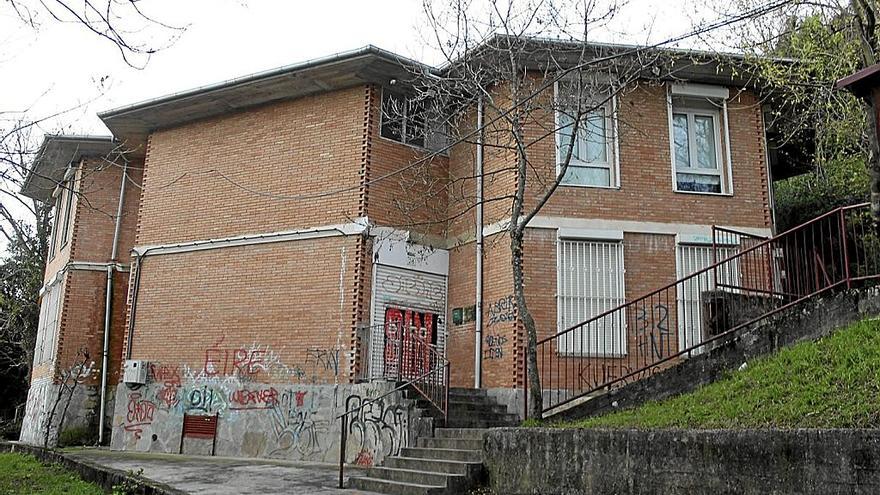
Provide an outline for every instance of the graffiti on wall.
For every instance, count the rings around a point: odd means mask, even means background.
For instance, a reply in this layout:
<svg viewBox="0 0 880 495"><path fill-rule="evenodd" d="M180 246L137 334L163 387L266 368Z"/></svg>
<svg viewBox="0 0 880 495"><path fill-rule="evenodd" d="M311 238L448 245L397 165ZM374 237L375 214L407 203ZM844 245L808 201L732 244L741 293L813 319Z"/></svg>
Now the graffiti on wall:
<svg viewBox="0 0 880 495"><path fill-rule="evenodd" d="M136 439L140 439L144 428L150 426L153 422L156 410L156 404L153 402L144 398L141 392L130 392L128 395L126 418L123 428L127 431L132 433Z"/></svg>
<svg viewBox="0 0 880 495"><path fill-rule="evenodd" d="M380 455L387 456L399 454L401 448L407 445L408 435L408 412L401 404L391 404L382 398L375 401L358 395L350 395L346 401L346 410L351 411L360 408L356 413L350 415L347 421L348 434L353 437L358 446L354 460L356 464L371 465L374 459Z"/></svg>
<svg viewBox="0 0 880 495"><path fill-rule="evenodd" d="M488 316L487 326L492 326L501 322L511 322L516 320L516 302L513 295L508 295L488 304L487 308Z"/></svg>
<svg viewBox="0 0 880 495"><path fill-rule="evenodd" d="M489 360L500 359L504 357L504 347L508 340L507 337L499 334L490 334L485 337L485 346L483 350L483 358Z"/></svg>
<svg viewBox="0 0 880 495"><path fill-rule="evenodd" d="M673 336L669 328L669 311L667 306L663 304L656 304L650 308L636 307L636 345L639 358L661 359L669 353Z"/></svg>

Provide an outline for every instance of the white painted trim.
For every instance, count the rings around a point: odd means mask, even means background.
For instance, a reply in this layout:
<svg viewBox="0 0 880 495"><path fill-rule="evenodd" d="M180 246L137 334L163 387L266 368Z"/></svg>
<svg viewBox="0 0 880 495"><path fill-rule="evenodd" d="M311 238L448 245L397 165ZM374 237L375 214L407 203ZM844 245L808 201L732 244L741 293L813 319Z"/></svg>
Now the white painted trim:
<svg viewBox="0 0 880 495"><path fill-rule="evenodd" d="M709 233L680 233L676 234L676 245L692 245L711 246L713 243L713 236L710 228ZM740 242L740 235L730 233L732 234L726 234L718 240L717 245L720 246L737 246Z"/></svg>
<svg viewBox="0 0 880 495"><path fill-rule="evenodd" d="M711 234L712 225L631 221L627 220L613 220L541 216L535 216L528 225L529 228L548 229L574 229L590 231L617 231L637 233L676 235L680 233L685 234ZM750 234L768 237L772 235L770 229L740 226L725 225L720 227L728 228Z"/></svg>
<svg viewBox="0 0 880 495"><path fill-rule="evenodd" d="M360 235L369 231L370 225L367 217L362 217L348 223L322 226L311 228L251 235L247 235L172 244L137 246L131 250L136 256L159 255L208 250L223 248L321 238L340 236Z"/></svg>
<svg viewBox="0 0 880 495"><path fill-rule="evenodd" d="M106 272L109 266L115 270L121 272L129 272L131 265L110 262L106 263L95 262L69 261L49 278L39 290L38 296L42 297L46 291L54 285L62 280L63 276L67 271L74 270L95 271Z"/></svg>
<svg viewBox="0 0 880 495"><path fill-rule="evenodd" d="M729 89L725 86L691 83L671 83L671 94L692 97L700 97L721 99L725 99L729 98Z"/></svg>
<svg viewBox="0 0 880 495"><path fill-rule="evenodd" d="M607 241L622 241L624 236L623 230L588 229L570 228L561 227L557 229L557 238L562 239L586 240Z"/></svg>
<svg viewBox="0 0 880 495"><path fill-rule="evenodd" d="M722 188L722 191L732 196L734 193L733 170L732 157L731 151L730 124L727 101L727 99L723 99L723 119L725 148L726 176L726 188Z"/></svg>
<svg viewBox="0 0 880 495"><path fill-rule="evenodd" d="M404 237L376 239L373 244L373 259L374 263L405 269L415 270L448 277L449 269L449 252L444 249L421 245L409 242L408 236ZM426 250L423 252L415 253L411 252L413 248ZM404 236L407 232L398 232Z"/></svg>

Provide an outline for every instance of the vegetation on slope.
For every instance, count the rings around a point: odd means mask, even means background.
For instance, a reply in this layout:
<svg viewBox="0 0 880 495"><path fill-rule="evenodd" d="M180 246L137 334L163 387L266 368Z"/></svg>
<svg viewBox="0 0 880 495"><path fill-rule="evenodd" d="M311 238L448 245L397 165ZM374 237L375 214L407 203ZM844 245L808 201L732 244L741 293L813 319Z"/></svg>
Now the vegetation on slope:
<svg viewBox="0 0 880 495"><path fill-rule="evenodd" d="M691 393L640 407L603 416L554 425L572 427L701 428L880 428L880 320L864 320L816 342L806 342L782 350L776 354L749 362L745 369L731 373L723 379Z"/></svg>
<svg viewBox="0 0 880 495"><path fill-rule="evenodd" d="M49 466L42 464L32 456L13 453L0 453L0 495L99 495L105 493L98 486L85 482L75 474L57 465Z"/></svg>

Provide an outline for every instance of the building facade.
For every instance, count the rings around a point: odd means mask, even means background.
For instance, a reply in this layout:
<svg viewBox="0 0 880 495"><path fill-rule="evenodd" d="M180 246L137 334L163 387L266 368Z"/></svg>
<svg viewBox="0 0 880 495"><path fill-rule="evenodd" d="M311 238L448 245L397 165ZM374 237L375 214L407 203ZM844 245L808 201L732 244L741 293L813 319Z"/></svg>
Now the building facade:
<svg viewBox="0 0 880 495"><path fill-rule="evenodd" d="M407 351L391 345L399 328L410 328L448 359L452 386L487 388L513 412L522 412L524 336L514 296L509 237L512 150L496 145L486 125L480 139L440 140L414 103L401 96L400 86L415 72L437 70L372 47L123 107L100 115L116 141L140 152L127 171L134 185L124 197L117 259L110 258L106 229L113 221L74 221L72 242L87 242L96 262L115 267L108 370L112 393L107 395L105 420L115 449L329 460L338 459L340 414L393 387L395 354ZM713 224L760 236L772 235L771 178L761 101L734 76L711 66L679 71L676 78L639 79L603 98L576 133L565 110L536 112L523 126L530 137L532 184L552 183L560 173L561 153L574 140L572 158L558 188L526 228L524 255L526 297L541 335L546 337L710 264ZM424 424L410 402L395 394L351 420L348 461L371 464L403 447ZM94 341L104 288L101 278L111 271L82 272L92 283L79 293L66 281L60 302L54 302L50 281L80 255L73 251L64 262L51 261L43 303L66 351L55 359L56 370L69 365L73 340ZM595 381L624 370L641 353L671 353L700 339L680 321L653 329L665 339L660 347L623 328L607 334L583 335L566 352L585 352L591 347L613 352L620 358L582 376ZM182 436L185 416L216 418L216 439L207 440ZM39 382L50 377L35 366L26 431L34 430ZM465 110L460 127L487 117L482 106ZM143 368L143 378L119 378L123 363ZM526 204L534 206L544 191L529 185ZM555 84L541 97L557 102L562 90ZM109 178L122 176L118 166L99 172ZM670 314L675 307L651 309Z"/></svg>

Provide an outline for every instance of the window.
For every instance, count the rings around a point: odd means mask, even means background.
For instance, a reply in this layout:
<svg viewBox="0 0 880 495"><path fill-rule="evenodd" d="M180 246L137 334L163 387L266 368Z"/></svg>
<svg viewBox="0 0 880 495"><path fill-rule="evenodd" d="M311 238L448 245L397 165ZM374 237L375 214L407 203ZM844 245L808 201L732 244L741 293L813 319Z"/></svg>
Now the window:
<svg viewBox="0 0 880 495"><path fill-rule="evenodd" d="M55 203L52 223L51 228L51 233L49 241L49 260L53 259L56 251L58 239L58 231L60 227L60 217L62 202L61 204L62 195L59 193Z"/></svg>
<svg viewBox="0 0 880 495"><path fill-rule="evenodd" d="M726 138L727 134L726 89L713 87L692 89L693 85L684 89L680 86L673 88L670 109L670 129L675 191L683 192L722 194L730 194L729 175L729 152L724 152L728 143ZM689 90L695 94L680 94Z"/></svg>
<svg viewBox="0 0 880 495"><path fill-rule="evenodd" d="M571 158L560 184L571 185L605 187L613 187L617 185L616 155L614 147L614 110L613 99L606 94L586 99L581 97L575 84L560 83L556 85L557 103L556 121L557 127L557 173L560 173L570 146ZM593 109L580 116L575 137L575 125L579 107L583 109Z"/></svg>
<svg viewBox="0 0 880 495"><path fill-rule="evenodd" d="M679 349L684 349L698 344L703 341L703 322L701 296L704 292L716 290L716 275L720 284L731 286L738 286L740 277L738 260L733 260L717 270L710 270L683 281L681 286L677 293L679 336ZM677 249L677 278L681 279L711 266L716 259L713 255L713 247L709 245L686 245L678 244ZM717 247L717 260L723 260L735 255L738 251L734 245L726 247ZM727 286L725 290L732 290Z"/></svg>
<svg viewBox="0 0 880 495"><path fill-rule="evenodd" d="M382 100L380 120L380 135L385 138L400 142L409 145L437 151L443 149L447 143L445 128L439 117L432 118L431 106L428 100L410 98L384 90L382 96Z"/></svg>
<svg viewBox="0 0 880 495"><path fill-rule="evenodd" d="M623 246L621 242L615 242L569 239L560 239L558 243L558 272L557 276L558 308L558 331L561 332L573 326L621 305L625 301L624 286ZM599 319L587 326L572 331L560 339L558 351L562 353L588 355L626 355L626 333L624 317L620 312Z"/></svg>
<svg viewBox="0 0 880 495"><path fill-rule="evenodd" d="M61 227L61 241L60 246L62 249L67 245L69 235L70 227L72 203L74 185L72 181L67 181L64 186L62 193L65 197L64 208L63 223Z"/></svg>

